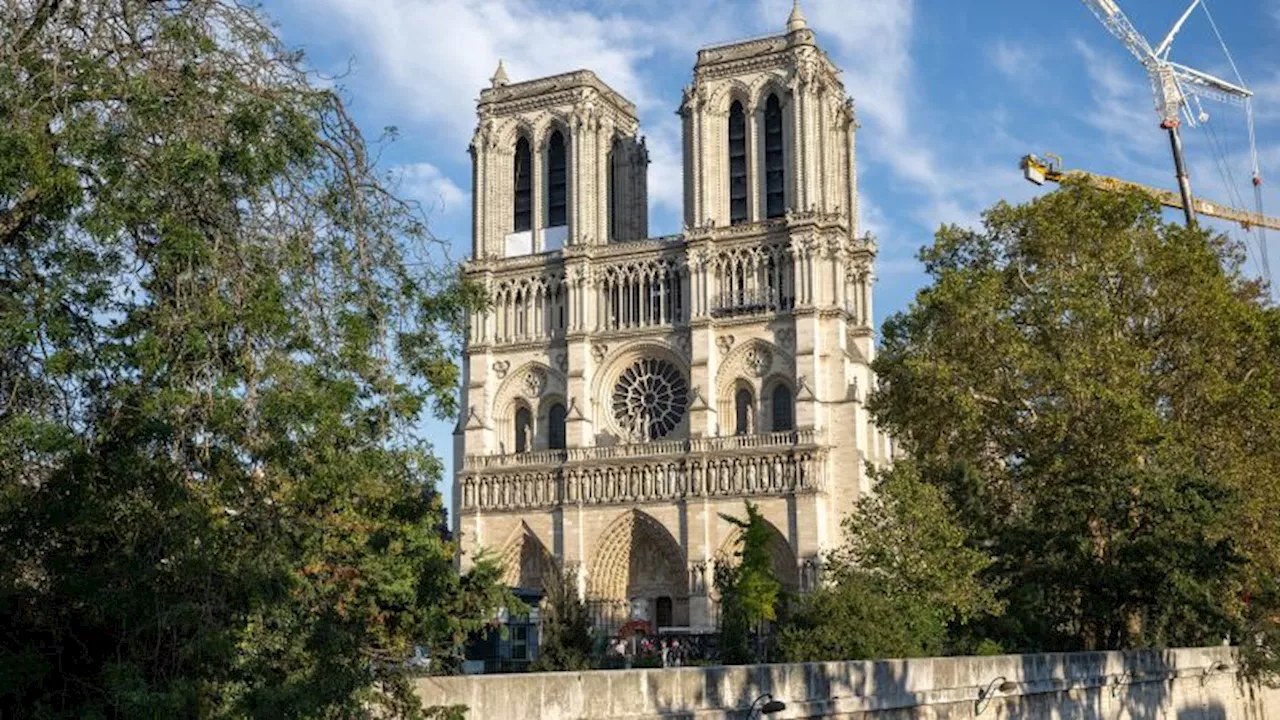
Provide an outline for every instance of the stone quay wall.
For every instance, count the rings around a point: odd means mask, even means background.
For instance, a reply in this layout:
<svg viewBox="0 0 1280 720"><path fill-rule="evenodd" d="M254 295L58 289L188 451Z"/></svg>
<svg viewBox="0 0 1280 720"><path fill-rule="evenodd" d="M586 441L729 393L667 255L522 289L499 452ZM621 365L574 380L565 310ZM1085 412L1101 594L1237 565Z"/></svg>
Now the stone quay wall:
<svg viewBox="0 0 1280 720"><path fill-rule="evenodd" d="M629 718L746 718L752 702L765 692L786 703L786 708L768 717L779 719L812 718L966 720L970 718L1074 720L1280 720L1280 691L1246 681L1240 673L1236 653L1227 646L1160 651L1070 653L794 664L419 678L416 691L428 706L465 706L471 720L507 718L562 720Z"/></svg>

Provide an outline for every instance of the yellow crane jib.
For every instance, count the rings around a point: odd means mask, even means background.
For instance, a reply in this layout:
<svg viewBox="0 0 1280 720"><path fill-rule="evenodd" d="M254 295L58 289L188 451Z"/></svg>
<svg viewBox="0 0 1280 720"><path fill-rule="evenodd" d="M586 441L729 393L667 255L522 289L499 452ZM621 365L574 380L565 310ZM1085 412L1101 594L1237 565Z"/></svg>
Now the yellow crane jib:
<svg viewBox="0 0 1280 720"><path fill-rule="evenodd" d="M1152 187L1138 183L1078 170L1065 171L1061 157L1051 154L1040 156L1032 154L1023 157L1020 164L1025 179L1038 185L1043 185L1047 182L1061 183L1064 178L1078 178L1093 187L1107 191L1118 192L1136 189L1154 196L1161 205L1177 209L1184 209L1181 193ZM1195 198L1193 202L1195 214L1218 218L1238 223L1245 228L1257 227L1280 230L1280 219Z"/></svg>

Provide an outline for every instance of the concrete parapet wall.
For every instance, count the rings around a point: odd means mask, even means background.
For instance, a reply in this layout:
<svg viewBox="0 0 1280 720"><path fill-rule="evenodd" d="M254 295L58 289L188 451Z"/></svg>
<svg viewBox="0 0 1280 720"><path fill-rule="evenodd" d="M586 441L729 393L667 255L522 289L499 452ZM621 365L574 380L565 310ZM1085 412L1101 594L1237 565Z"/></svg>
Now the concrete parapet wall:
<svg viewBox="0 0 1280 720"><path fill-rule="evenodd" d="M999 718L1142 720L1260 720L1280 717L1280 691L1248 683L1238 673L1236 656L1229 647L1178 650L1019 655L774 665L419 678L417 692L428 706L466 705L469 719L512 718L553 720L623 718L744 718L754 698L768 692L788 706L772 718L940 719ZM979 702L981 690L994 687L989 703ZM1006 680L1017 686L1003 693L998 688Z"/></svg>

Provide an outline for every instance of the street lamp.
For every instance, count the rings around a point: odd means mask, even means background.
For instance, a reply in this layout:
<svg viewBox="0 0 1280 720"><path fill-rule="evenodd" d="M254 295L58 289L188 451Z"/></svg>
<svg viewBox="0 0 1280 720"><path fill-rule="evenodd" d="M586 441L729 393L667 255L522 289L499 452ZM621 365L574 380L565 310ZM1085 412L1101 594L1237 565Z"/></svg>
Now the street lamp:
<svg viewBox="0 0 1280 720"><path fill-rule="evenodd" d="M975 704L975 715L981 715L989 705L994 694L998 692L1007 694L1017 689L1017 684L1008 680L1002 675L991 680L985 688L979 691L978 699Z"/></svg>
<svg viewBox="0 0 1280 720"><path fill-rule="evenodd" d="M748 720L752 718L759 718L764 715L770 715L778 712L786 708L786 704L780 700L774 699L771 694L765 693L756 698L749 707ZM765 702L757 708L763 699Z"/></svg>
<svg viewBox="0 0 1280 720"><path fill-rule="evenodd" d="M1224 662L1219 662L1209 667L1205 668L1201 676L1200 681L1201 686L1205 685L1212 674L1224 673L1231 670L1231 666Z"/></svg>

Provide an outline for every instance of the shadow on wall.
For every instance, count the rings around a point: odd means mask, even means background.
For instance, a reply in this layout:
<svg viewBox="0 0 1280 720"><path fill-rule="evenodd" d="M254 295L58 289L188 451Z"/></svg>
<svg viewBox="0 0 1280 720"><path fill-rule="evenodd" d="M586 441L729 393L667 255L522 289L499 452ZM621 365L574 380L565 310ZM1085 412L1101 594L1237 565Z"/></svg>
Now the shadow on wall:
<svg viewBox="0 0 1280 720"><path fill-rule="evenodd" d="M823 717L846 714L851 708L846 702L875 697L868 717L897 717L893 708L910 713L922 698L910 689L909 661L889 660L870 662L849 673L849 666L839 663L816 663L804 665L732 666L683 670L678 696L667 696L672 689L659 690L659 683L647 683L650 707L658 709L664 717L693 718L692 707L723 707L731 718L746 719L753 701L766 693L787 703L789 717ZM1084 720L1103 717L1123 717L1135 720L1165 720L1172 700L1170 679L1177 675L1177 660L1173 653L1138 651L1123 653L1089 653L1024 655L1021 677L1009 678L1019 686L1008 694L993 690L991 703L975 703L968 708L978 720L1001 717L1013 720L1052 718ZM1226 708L1216 702L1209 705L1178 710L1177 720L1227 720ZM1182 683L1198 683L1197 678L1183 677Z"/></svg>
<svg viewBox="0 0 1280 720"><path fill-rule="evenodd" d="M1226 720L1227 716L1225 709L1221 704L1215 702L1203 708L1186 708L1178 711L1177 720Z"/></svg>
<svg viewBox="0 0 1280 720"><path fill-rule="evenodd" d="M1173 654L1154 651L1133 651L1122 653L1090 652L1023 655L1021 678L1012 679L1019 684L1015 694L994 698L993 704L1003 705L1003 716L1015 720L1028 720L1047 717L1068 718L1125 717L1135 720L1155 720L1168 717L1162 710L1170 699L1171 678L1176 672L1176 659ZM998 715L985 709L981 715Z"/></svg>
<svg viewBox="0 0 1280 720"><path fill-rule="evenodd" d="M512 717L514 711L541 708L542 718L643 717L692 718L709 710L722 710L725 718L748 718L753 701L767 694L787 704L781 718L857 717L869 720L922 717L953 717L967 720L1010 719L1093 720L1100 717L1130 720L1222 720L1266 717L1266 702L1280 699L1278 692L1250 685L1237 674L1238 662L1231 648L1213 647L1175 650L980 657L952 657L841 663L705 667L536 674L485 678L424 678L422 682L427 704L472 704L475 718Z"/></svg>
<svg viewBox="0 0 1280 720"><path fill-rule="evenodd" d="M885 660L866 663L851 673L844 663L815 663L800 665L725 666L681 669L680 697L664 697L656 682L646 684L650 705L665 718L694 718L696 708L724 708L727 719L742 720L751 717L753 702L767 694L787 704L786 715L792 717L827 717L836 714L839 703L874 694L877 706L906 707L918 704L919 697L908 689L908 660Z"/></svg>

